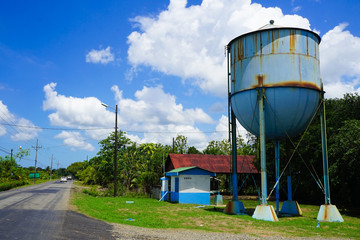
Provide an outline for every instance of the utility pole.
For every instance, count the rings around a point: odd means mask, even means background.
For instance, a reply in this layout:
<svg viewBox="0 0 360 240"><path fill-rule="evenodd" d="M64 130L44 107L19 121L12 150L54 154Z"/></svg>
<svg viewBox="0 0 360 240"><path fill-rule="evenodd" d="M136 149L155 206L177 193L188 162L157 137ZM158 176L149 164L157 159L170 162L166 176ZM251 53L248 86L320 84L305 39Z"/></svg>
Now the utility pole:
<svg viewBox="0 0 360 240"><path fill-rule="evenodd" d="M114 197L116 197L117 193L117 150L118 152L117 145L117 140L118 136L117 131L117 119L118 109L118 105L116 105L115 114L115 146L114 163Z"/></svg>
<svg viewBox="0 0 360 240"><path fill-rule="evenodd" d="M116 197L117 193L117 153L118 149L117 144L118 137L117 130L117 124L118 110L118 106L117 104L115 109L111 107L110 107L106 104L105 103L101 103L105 108L109 108L108 107L114 110L115 110L115 141L114 158L114 197Z"/></svg>
<svg viewBox="0 0 360 240"><path fill-rule="evenodd" d="M36 149L35 164L35 168L34 181L34 185L36 181L36 171L37 157L37 153L39 148L43 148L40 146L38 146L38 138L36 142L36 147L33 146L31 147Z"/></svg>
<svg viewBox="0 0 360 240"><path fill-rule="evenodd" d="M53 155L52 153L51 160L51 167L50 176L50 180L51 182L52 172L53 158Z"/></svg>
<svg viewBox="0 0 360 240"><path fill-rule="evenodd" d="M59 159L57 162L57 171L59 174Z"/></svg>
<svg viewBox="0 0 360 240"><path fill-rule="evenodd" d="M11 163L11 176L13 176L13 173L12 170L13 172L12 168L13 170L12 159L13 153L13 149L11 149L11 159L10 157Z"/></svg>

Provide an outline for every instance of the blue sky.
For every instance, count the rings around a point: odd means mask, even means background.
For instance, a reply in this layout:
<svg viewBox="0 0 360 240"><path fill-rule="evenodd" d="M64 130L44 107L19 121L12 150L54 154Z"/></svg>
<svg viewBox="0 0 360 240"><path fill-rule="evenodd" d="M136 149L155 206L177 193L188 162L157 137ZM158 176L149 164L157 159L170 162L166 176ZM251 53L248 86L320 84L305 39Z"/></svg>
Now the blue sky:
<svg viewBox="0 0 360 240"><path fill-rule="evenodd" d="M224 55L224 46L235 37L263 26L272 18L277 25L310 29L319 33L322 38L320 46L321 71L327 98L341 97L345 92L360 92L360 39L359 20L360 2L356 0L351 1L321 0L287 1L283 0L273 1L221 0L195 1L176 0L168 1L151 1L147 0L103 1L25 1L2 1L0 13L0 155L5 156L12 149L17 152L20 147L31 150L31 155L18 162L24 166L34 165L36 139L39 139L38 166L45 168L50 165L50 157L54 156L54 167L66 167L72 163L94 157L99 149L98 142L108 136L114 125L114 114L112 109L101 106L101 101L112 107L119 106L119 128L128 133L128 137L139 143L150 142L171 144L172 138L179 134L187 136L189 145L202 150L210 140L221 140L227 138L226 59ZM244 135L244 131L239 126L239 133Z"/></svg>

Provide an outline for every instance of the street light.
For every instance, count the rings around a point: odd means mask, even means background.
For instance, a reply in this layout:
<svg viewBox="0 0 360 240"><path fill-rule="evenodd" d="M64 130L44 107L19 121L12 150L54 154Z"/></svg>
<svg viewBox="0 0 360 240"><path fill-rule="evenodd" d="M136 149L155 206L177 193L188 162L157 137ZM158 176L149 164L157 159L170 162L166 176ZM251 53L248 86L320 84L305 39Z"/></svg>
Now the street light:
<svg viewBox="0 0 360 240"><path fill-rule="evenodd" d="M117 136L117 118L118 106L117 104L115 109L111 107L104 103L100 103L106 108L110 108L114 110L115 110L115 141L114 164L114 197L116 197L117 193Z"/></svg>

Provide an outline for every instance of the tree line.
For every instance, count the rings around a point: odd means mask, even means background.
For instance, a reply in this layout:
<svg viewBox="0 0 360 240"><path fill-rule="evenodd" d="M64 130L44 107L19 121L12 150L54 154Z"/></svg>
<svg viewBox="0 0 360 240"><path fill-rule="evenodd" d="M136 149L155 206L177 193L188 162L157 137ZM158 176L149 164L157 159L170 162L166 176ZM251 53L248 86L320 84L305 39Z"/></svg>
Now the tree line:
<svg viewBox="0 0 360 240"><path fill-rule="evenodd" d="M0 191L8 190L12 188L24 185L30 184L33 180L29 175L35 173L35 167L32 166L28 167L22 167L17 161L19 158L19 162L23 157L29 156L29 149L23 149L13 155L9 156L1 157L0 155ZM57 179L66 174L67 174L64 168L54 169L56 170L51 170L49 166L44 169L40 167L36 167L36 171L39 175L38 179L43 180L49 180L51 175L53 179Z"/></svg>
<svg viewBox="0 0 360 240"><path fill-rule="evenodd" d="M327 136L331 199L334 204L344 207L356 206L356 201L360 196L358 189L360 182L360 176L357 172L360 167L360 95L356 94L345 94L343 98L326 99ZM177 136L172 146L152 143L139 144L131 141L123 131L118 131L119 142L118 147L118 193L135 192L150 194L152 186L159 185L159 180L164 174L163 161L167 159L169 153L231 155L231 146L227 139L219 141L211 141L204 150L200 151L193 146L188 146L186 137L181 135ZM302 139L297 153L295 153L290 163L293 186L293 198L302 203L320 204L324 202L324 194L319 186L323 180L322 149L319 117L317 116L307 131L291 140L296 144ZM100 141L100 150L96 156L87 161L73 163L66 169L58 169L53 173L60 176L70 174L87 184L99 185L109 190L109 196L113 188L114 170L114 144L115 136L113 132L109 137ZM34 167L24 168L15 163L17 159L29 154L27 149L12 157L0 157L0 182L13 181L29 181L29 173L33 172ZM281 197L283 201L287 198L286 177L289 173L288 169L284 170L295 148L288 139L280 140L280 170L285 172L280 181ZM242 155L256 155L255 165L260 169L258 139L250 134L246 143L239 135L237 139L237 154ZM267 157L268 189L272 189L275 183L274 145L272 141L267 141ZM46 169L39 169L41 177L48 178L50 174L50 170L48 166ZM223 184L222 188L229 188L229 184ZM224 182L230 181L230 177L224 178ZM256 176L259 184L261 176ZM241 175L239 182L243 179Z"/></svg>
<svg viewBox="0 0 360 240"><path fill-rule="evenodd" d="M360 196L359 192L360 176L357 172L360 167L360 95L356 94L345 94L343 98L327 99L325 103L326 109L328 157L330 184L331 203L343 207L354 207ZM323 171L322 150L320 120L318 113L313 122L306 133L301 134L292 140L296 145L300 140L303 134L303 139L300 143L298 152L295 153L293 158L290 163L293 189L293 198L301 203L324 204L324 194L321 189L321 185L323 181ZM269 184L272 187L275 183L275 176L274 150L274 142L269 141L267 145L267 164ZM284 168L293 152L295 148L288 139L280 141L280 169ZM284 177L280 181L282 198L285 199L287 195L286 177L289 173L287 168L284 173Z"/></svg>
<svg viewBox="0 0 360 240"><path fill-rule="evenodd" d="M123 194L133 191L147 195L151 194L152 186L159 185L160 179L164 174L164 163L170 153L197 154L221 154L225 155L230 153L230 144L228 140L216 141L211 141L205 150L202 152L198 150L193 146L189 147L187 142L187 138L182 135L178 135L174 141L172 146L152 143L137 144L126 137L126 133L122 131L118 131L118 149L117 160L118 172L117 177L119 182L117 192ZM88 161L72 163L66 170L86 184L90 184L99 185L108 189L110 195L112 194L114 177L114 149L115 133L112 133L109 137L99 142L100 146L100 150L97 155ZM246 154L253 154L254 152L251 147L244 143L244 140L239 137L238 142L240 143L239 154L241 149L247 150Z"/></svg>
<svg viewBox="0 0 360 240"><path fill-rule="evenodd" d="M347 94L342 98L330 99L326 100L327 135L331 198L333 203L345 207L355 206L355 202L359 197L358 185L360 184L360 176L357 172L360 167L360 98L358 94ZM193 146L188 146L186 137L181 135L177 136L172 146L152 143L137 144L126 137L125 132L119 131L118 136L119 141L118 158L118 167L119 192L136 191L149 194L151 190L151 186L159 184L159 179L163 174L163 160L166 160L169 153L198 154L209 154L222 155L231 154L231 148L230 143L227 139L219 141L211 141L203 151L199 151ZM292 140L295 146L302 139L299 149L290 162L293 187L293 198L303 203L320 204L324 202L324 194L319 186L323 181L322 149L319 117L317 116L307 131ZM112 189L113 185L114 132L109 137L99 142L101 148L97 155L88 161L73 163L66 170L87 184L95 184ZM287 198L286 176L291 173L285 168L295 148L288 139L280 140L280 170L284 172L283 176L280 181L281 197L283 201ZM239 135L237 139L237 154L242 155L256 155L255 165L260 170L258 139L250 134L246 143ZM267 155L268 189L275 185L274 146L272 141L267 141ZM261 176L256 176L259 185ZM223 187L228 188L230 184L224 184ZM223 179L230 182L230 177ZM245 178L241 175L239 181Z"/></svg>

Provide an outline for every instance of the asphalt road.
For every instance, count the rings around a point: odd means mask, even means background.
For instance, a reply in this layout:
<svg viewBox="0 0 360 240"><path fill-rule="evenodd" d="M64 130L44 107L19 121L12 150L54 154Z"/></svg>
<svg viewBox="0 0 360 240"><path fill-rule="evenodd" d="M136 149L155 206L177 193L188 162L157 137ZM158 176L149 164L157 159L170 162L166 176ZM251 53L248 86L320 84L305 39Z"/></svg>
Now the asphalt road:
<svg viewBox="0 0 360 240"><path fill-rule="evenodd" d="M111 232L112 226L104 222L92 219L68 209L69 199L72 182L61 183L58 181L54 182L50 182L12 190L0 192L0 239L44 239L48 240L55 239L80 239L114 239Z"/></svg>

